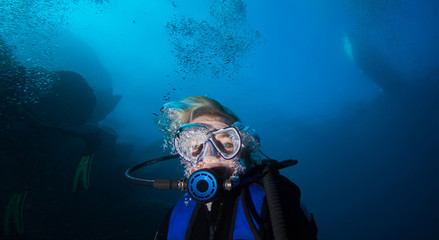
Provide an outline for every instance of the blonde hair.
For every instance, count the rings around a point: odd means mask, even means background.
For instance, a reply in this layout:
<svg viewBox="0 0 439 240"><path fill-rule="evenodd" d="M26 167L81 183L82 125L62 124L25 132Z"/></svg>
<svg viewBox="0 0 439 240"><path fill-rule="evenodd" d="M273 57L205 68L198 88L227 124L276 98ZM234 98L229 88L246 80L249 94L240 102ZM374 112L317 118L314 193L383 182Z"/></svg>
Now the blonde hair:
<svg viewBox="0 0 439 240"><path fill-rule="evenodd" d="M192 122L192 120L198 117L207 115L220 117L225 120L225 123L231 125L235 122L239 121L239 118L228 108L224 106L217 101L207 97L199 96L192 96L179 101L183 104L187 106L183 111L179 112L178 116L180 124L184 124Z"/></svg>

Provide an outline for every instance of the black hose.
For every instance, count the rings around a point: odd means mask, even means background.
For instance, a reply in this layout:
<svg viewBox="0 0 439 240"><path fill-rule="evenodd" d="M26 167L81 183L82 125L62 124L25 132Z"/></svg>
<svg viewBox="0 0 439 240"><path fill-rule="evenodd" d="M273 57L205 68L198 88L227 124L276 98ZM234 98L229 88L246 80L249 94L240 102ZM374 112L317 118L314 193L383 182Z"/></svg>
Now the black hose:
<svg viewBox="0 0 439 240"><path fill-rule="evenodd" d="M154 184L157 180L152 180L137 178L132 176L132 173L145 166L159 162L177 158L180 156L177 154L173 154L175 155L170 155L146 161L136 165L126 170L125 175L125 179L130 182L136 184L146 186L155 187ZM171 185L171 183L168 184Z"/></svg>
<svg viewBox="0 0 439 240"><path fill-rule="evenodd" d="M264 170L263 184L269 209L272 226L274 237L274 239L279 240L288 240L288 236L287 232L286 223L283 213L280 199L275 182L274 175L277 171L272 165L272 164L268 162Z"/></svg>

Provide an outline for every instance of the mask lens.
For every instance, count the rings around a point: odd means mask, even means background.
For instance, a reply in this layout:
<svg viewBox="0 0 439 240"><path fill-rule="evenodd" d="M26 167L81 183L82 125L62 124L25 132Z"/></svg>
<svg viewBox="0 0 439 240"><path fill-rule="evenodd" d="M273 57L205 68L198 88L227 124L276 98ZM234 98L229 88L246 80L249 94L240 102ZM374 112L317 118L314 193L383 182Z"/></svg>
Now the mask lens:
<svg viewBox="0 0 439 240"><path fill-rule="evenodd" d="M215 147L225 159L229 159L233 158L239 153L241 146L241 140L240 136L238 132L235 128L231 127L223 129L222 129L212 132L212 141Z"/></svg>
<svg viewBox="0 0 439 240"><path fill-rule="evenodd" d="M203 150L204 144L207 140L206 134L208 133L208 129L203 126L194 125L196 126L191 125L186 127L185 126L181 127L175 138L174 143L175 148L180 155L185 159L192 162L197 162L199 157Z"/></svg>
<svg viewBox="0 0 439 240"><path fill-rule="evenodd" d="M241 138L238 132L234 127L230 127L210 132L208 128L202 125L190 124L181 126L175 138L174 142L175 150L186 160L195 163L197 163L204 153L205 155L207 141L211 142L218 153L225 159L232 159L238 154L241 148Z"/></svg>

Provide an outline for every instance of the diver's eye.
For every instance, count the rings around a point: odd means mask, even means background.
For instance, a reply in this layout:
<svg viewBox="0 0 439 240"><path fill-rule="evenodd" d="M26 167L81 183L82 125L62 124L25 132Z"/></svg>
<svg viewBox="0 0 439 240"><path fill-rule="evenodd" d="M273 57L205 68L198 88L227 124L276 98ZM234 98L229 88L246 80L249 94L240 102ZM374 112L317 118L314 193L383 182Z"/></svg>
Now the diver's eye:
<svg viewBox="0 0 439 240"><path fill-rule="evenodd" d="M232 154L234 151L234 147L233 143L226 143L222 146L224 146L225 153L230 154Z"/></svg>
<svg viewBox="0 0 439 240"><path fill-rule="evenodd" d="M227 148L233 148L233 144L231 143L225 143L223 144L224 148L225 148L229 149Z"/></svg>
<svg viewBox="0 0 439 240"><path fill-rule="evenodd" d="M203 144L195 144L190 147L192 148L191 151L192 156L196 156L200 155L203 148Z"/></svg>
<svg viewBox="0 0 439 240"><path fill-rule="evenodd" d="M199 149L201 146L201 144L195 144L197 145L193 145L192 148L194 150Z"/></svg>
<svg viewBox="0 0 439 240"><path fill-rule="evenodd" d="M225 142L223 143L219 142L218 141L216 146L220 149L217 149L223 152L223 153L230 154L234 151L234 147L233 143L229 142Z"/></svg>

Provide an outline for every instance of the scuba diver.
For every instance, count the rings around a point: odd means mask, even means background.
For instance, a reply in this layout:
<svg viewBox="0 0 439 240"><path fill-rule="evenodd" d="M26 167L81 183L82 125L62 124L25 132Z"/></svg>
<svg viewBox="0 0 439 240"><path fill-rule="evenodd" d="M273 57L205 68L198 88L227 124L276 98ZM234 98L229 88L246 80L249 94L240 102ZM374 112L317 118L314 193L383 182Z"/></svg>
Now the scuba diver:
<svg viewBox="0 0 439 240"><path fill-rule="evenodd" d="M165 146L169 146L177 154L147 161L128 169L125 176L128 181L138 184L164 189L175 189L187 192L177 202L164 219L155 236L155 240L176 239L317 239L317 228L312 214L308 214L301 208L299 187L285 177L279 174L279 169L296 164L297 160L288 160L281 162L270 159L259 150L260 139L253 128L243 125L235 114L215 100L205 97L189 97L179 101L168 102L161 108L162 114L156 122L165 135ZM150 180L134 177L133 172L147 165L179 157L185 171L185 178L174 180ZM259 162L260 155L268 159Z"/></svg>

